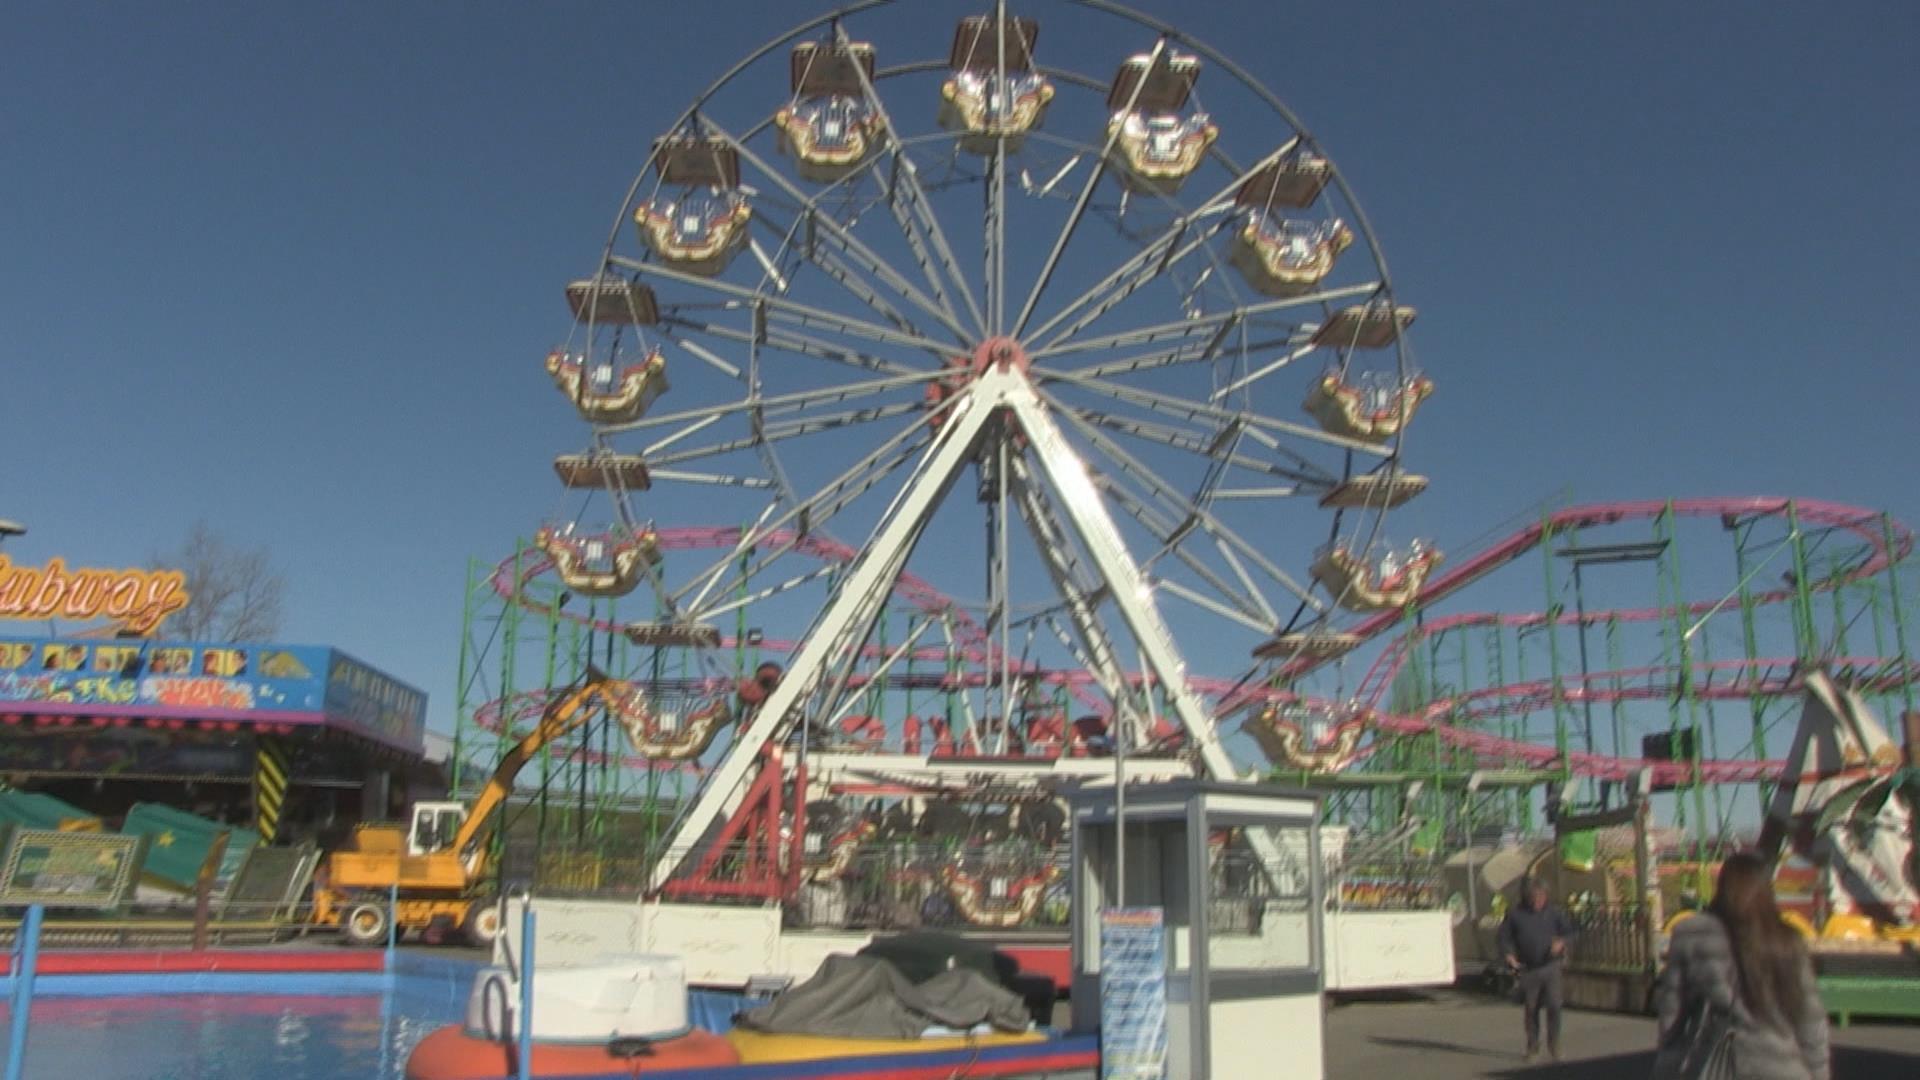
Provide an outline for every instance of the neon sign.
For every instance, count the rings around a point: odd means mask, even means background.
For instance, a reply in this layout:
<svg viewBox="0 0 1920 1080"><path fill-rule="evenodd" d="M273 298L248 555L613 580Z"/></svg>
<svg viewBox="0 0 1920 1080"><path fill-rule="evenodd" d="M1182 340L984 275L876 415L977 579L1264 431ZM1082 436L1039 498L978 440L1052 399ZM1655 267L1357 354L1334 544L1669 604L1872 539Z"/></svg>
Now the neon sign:
<svg viewBox="0 0 1920 1080"><path fill-rule="evenodd" d="M58 618L82 620L104 617L118 620L135 633L148 634L189 602L184 573L177 570L111 569L68 569L63 559L54 558L41 567L16 566L0 554L0 618L39 620Z"/></svg>

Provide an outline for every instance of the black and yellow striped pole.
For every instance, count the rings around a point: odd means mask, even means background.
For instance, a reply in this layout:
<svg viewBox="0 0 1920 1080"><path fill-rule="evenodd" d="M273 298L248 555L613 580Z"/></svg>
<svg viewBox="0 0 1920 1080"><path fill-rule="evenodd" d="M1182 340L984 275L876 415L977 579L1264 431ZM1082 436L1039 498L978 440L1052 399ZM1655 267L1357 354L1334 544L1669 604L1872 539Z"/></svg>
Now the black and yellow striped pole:
<svg viewBox="0 0 1920 1080"><path fill-rule="evenodd" d="M289 754L284 739L261 737L258 741L253 781L254 827L263 844L271 844L276 837L290 778Z"/></svg>

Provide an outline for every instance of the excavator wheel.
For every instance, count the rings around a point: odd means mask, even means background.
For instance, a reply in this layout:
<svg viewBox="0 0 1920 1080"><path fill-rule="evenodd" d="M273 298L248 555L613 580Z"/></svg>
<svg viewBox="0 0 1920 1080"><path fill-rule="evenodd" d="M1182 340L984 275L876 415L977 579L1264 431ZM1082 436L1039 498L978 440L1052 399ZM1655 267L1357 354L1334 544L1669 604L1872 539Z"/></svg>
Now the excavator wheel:
<svg viewBox="0 0 1920 1080"><path fill-rule="evenodd" d="M350 944L363 947L372 947L384 945L387 939L391 914L385 905L377 901L363 900L355 903L348 908L342 921L342 934Z"/></svg>
<svg viewBox="0 0 1920 1080"><path fill-rule="evenodd" d="M462 932L469 943L477 947L490 949L502 931L502 916L499 904L492 900L478 900L470 906L463 923Z"/></svg>

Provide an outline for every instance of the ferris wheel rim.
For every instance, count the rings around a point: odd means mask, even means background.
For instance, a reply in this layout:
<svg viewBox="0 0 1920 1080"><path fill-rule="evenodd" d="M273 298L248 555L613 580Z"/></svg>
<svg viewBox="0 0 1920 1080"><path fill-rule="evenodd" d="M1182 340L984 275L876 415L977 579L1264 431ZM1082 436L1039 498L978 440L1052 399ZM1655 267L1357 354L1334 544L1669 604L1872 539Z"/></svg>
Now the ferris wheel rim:
<svg viewBox="0 0 1920 1080"><path fill-rule="evenodd" d="M1318 138L1263 84L1216 49L1164 23L1117 4L1076 0L1074 6L1123 19L1161 36L1161 47L1174 42L1217 65L1283 123L1290 137L1251 168L1241 168L1221 151L1216 156L1232 179L1219 194L1190 203L1175 199L1170 191L1148 195L1181 220L1211 212L1233 215L1232 193L1266 163L1297 148L1309 150L1326 163L1329 183L1358 231L1372 260L1364 283L1275 300L1241 297L1231 275L1226 274L1220 251L1209 245L1195 245L1221 274L1221 285L1232 297L1229 307L1212 311L1209 317L1217 322L1239 324L1289 308L1330 312L1334 303L1350 298L1392 303L1394 294L1382 246L1344 173L1324 150ZM805 20L753 49L705 88L666 130L668 136L700 130L695 134L716 134L750 161L757 173L778 181L782 191L769 193L795 204L787 209L797 223L801 214L821 214L834 189L851 189L884 160L912 162L920 147L956 146L962 135L954 130L926 132L922 123L906 128L887 123L882 149L856 170L824 186L817 181L806 191L783 177L786 171L749 157L748 141L765 137L770 121L763 120L745 127L738 136L720 126L719 114L728 110L709 110L714 100L785 46L830 26L836 45L850 44L843 19L890 5L891 0L864 0ZM941 379L941 369L922 370L889 362L882 358L920 353L934 359L955 349L943 339L950 333L964 349L968 339L967 320L980 318L971 295L943 312L950 318L938 319L932 300L940 294L935 272L927 269L932 296L905 296L914 310L903 309L906 323L890 327L856 300L836 293L830 302L831 331L869 341L871 355L855 365L870 368L861 386L878 393L880 387L895 389ZM1355 462L1379 459L1388 469L1397 469L1405 451L1405 430L1397 430L1380 444L1348 439L1298 423L1291 423L1256 408L1219 398L1274 371L1271 366L1205 400L1182 399L1176 408L1197 407L1183 418L1197 432L1228 423L1250 423L1268 450L1276 451L1296 440L1310 440L1344 452L1345 460L1328 471L1308 457L1293 455L1300 468L1296 479L1251 490L1243 496L1262 499L1308 496L1362 474ZM614 271L656 276L664 281L698 289L700 300L676 302L673 312L726 308L738 301L764 305L793 317L796 326L805 327L821 313L808 305L787 300L766 257L755 250L765 271L749 286L738 281L700 277L665 266L653 257L632 258L619 254L621 236L633 210L652 182L657 190L663 181L657 176L662 150L656 141L627 190L608 235L595 276ZM1338 606L1338 594L1329 601L1317 599L1312 583L1302 584L1277 565L1268 565L1258 549L1242 544L1242 553L1268 580L1279 583L1281 592L1274 602L1285 605L1289 593L1300 602L1292 617L1283 619L1251 581L1244 586L1256 602L1237 610L1219 603L1209 607L1200 594L1160 582L1173 595L1201 610L1237 623L1256 634L1272 635L1294 627L1305 616L1316 622L1329 618ZM1056 395L1070 390L1078 395L1091 382L1107 380L1112 387L1136 390L1132 397L1116 397L1125 404L1143 408L1138 382L1128 382L1125 377L1141 368L1115 367L1125 362L1108 358L1077 370L1035 365L1035 388L1044 402L1105 458L1127 458L1120 435L1096 432L1076 410ZM1069 355L1088 327L1106 308L1073 326L1087 308L1105 302L1106 297L1095 295L1103 285L1051 310L1036 306L1046 283L1044 277L1035 283L1021 321L1031 314L1044 316L1031 336L1037 359ZM862 74L867 100L878 111L887 105L874 83L947 69L950 65L936 60L910 61L874 70L871 79ZM668 428L668 438L681 438L669 425L692 416L696 409L621 424L591 427L594 446L610 449L609 438L623 433ZM1366 530L1366 544L1370 546L1382 527L1387 507L1335 505L1330 516L1329 534L1338 539L1345 522L1358 515L1372 526ZM1152 538L1148 566L1187 542L1179 528L1157 529L1138 512L1129 513ZM1052 144L1105 161L1097 142L1036 129L1026 135L1038 144ZM703 594L717 580L705 568L676 589L648 570L649 578L660 592L683 602L697 588ZM1095 92L1105 85L1066 66L1034 64L1035 70L1065 85ZM795 507L812 505L839 480L803 498L801 489L789 485L777 464L769 463L768 471ZM696 445L678 450L664 464L673 465L745 446L737 440L706 447ZM760 396L756 385L744 397L721 406L725 411L758 415L774 400ZM908 461L905 457L886 463L865 459L854 468L869 468L874 476L861 491L871 490ZM670 330L663 326L660 338L684 344L684 335L714 332L711 322L700 326L676 320ZM1398 333L1392 339L1394 365L1403 373L1411 366L1407 336ZM1244 595L1225 579L1230 574L1222 568L1221 577L1204 580L1203 587L1228 598ZM1204 537L1223 547L1240 538L1224 525L1203 525ZM1160 241L1150 225L1140 237L1119 232L1130 249L1148 249ZM973 269L962 272L948 252L949 284L978 281ZM1194 497L1202 506L1192 517L1205 521L1205 507L1214 503L1215 491L1204 487ZM1146 485L1149 492L1182 491L1187 482L1154 480ZM775 458L782 456L756 428L752 449ZM637 523L625 504L629 493L624 488L615 493L622 521L630 527ZM1003 171L995 216L1004 223L1008 192ZM1137 422L1121 430L1127 438L1140 439L1151 425ZM840 384L830 383L824 390L795 392L791 397L832 396ZM775 349L793 349L809 344L796 333ZM911 267L905 260L890 268L903 280L912 278ZM1229 549L1224 556L1243 582L1248 579ZM1205 459L1212 455L1168 442L1175 450ZM1003 140L1002 151L989 159L1003 170L1007 159ZM983 174L963 181L985 188L990 183ZM581 314L590 336L595 318L590 310ZM1100 178L1101 165L1089 174L1088 192ZM1134 319L1130 333L1153 336ZM891 417L912 412L909 406L894 408ZM1056 244L1062 248L1071 240L1070 228ZM1340 347L1341 367L1348 362L1348 348ZM789 258L784 246L775 249L776 257ZM698 352L694 355L717 367L717 362ZM1001 305L1009 294L1003 285L999 290ZM848 309L861 313L858 319L843 314ZM999 325L978 325L981 334ZM765 222L779 235L779 222ZM795 267L810 270L814 268L796 260ZM1233 351L1245 355L1244 340ZM732 377L744 379L736 365ZM1128 285L1121 298L1139 286ZM911 436L912 424L900 434ZM1151 474L1146 468L1128 472ZM907 449L924 449L922 442ZM1173 539L1157 539L1163 532ZM887 295L897 304L899 295ZM1300 350L1303 357L1313 346Z"/></svg>

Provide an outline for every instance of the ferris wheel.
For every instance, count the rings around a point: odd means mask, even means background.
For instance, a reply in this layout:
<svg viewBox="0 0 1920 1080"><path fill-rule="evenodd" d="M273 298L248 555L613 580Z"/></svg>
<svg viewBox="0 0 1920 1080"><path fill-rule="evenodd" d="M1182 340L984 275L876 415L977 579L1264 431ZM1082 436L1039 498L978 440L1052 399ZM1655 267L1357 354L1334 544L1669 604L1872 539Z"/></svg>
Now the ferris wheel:
<svg viewBox="0 0 1920 1080"><path fill-rule="evenodd" d="M974 5L932 30L926 4L902 9L874 0L805 21L741 59L657 136L590 274L566 287L573 329L544 368L589 429L585 447L554 462L582 508L538 535L564 585L586 595L650 597L653 618L623 628L638 644L716 655L745 618L785 627L794 646L761 680L654 873L655 885L740 802L769 749L805 739L822 755L853 734L878 776L913 772L919 720L875 702L886 695L941 694L960 703L938 735L950 757L1059 763L1084 752L1090 734L1159 750L1171 766L1225 778L1239 771L1216 726L1218 692L1262 665L1341 648L1341 614L1404 606L1439 557L1428 547L1391 545L1386 515L1427 486L1402 466L1405 431L1433 384L1417 370L1381 246L1324 146L1246 69L1166 23L1103 1ZM690 518L722 525L705 543L662 543ZM1064 720L1088 713L1100 732Z"/></svg>

